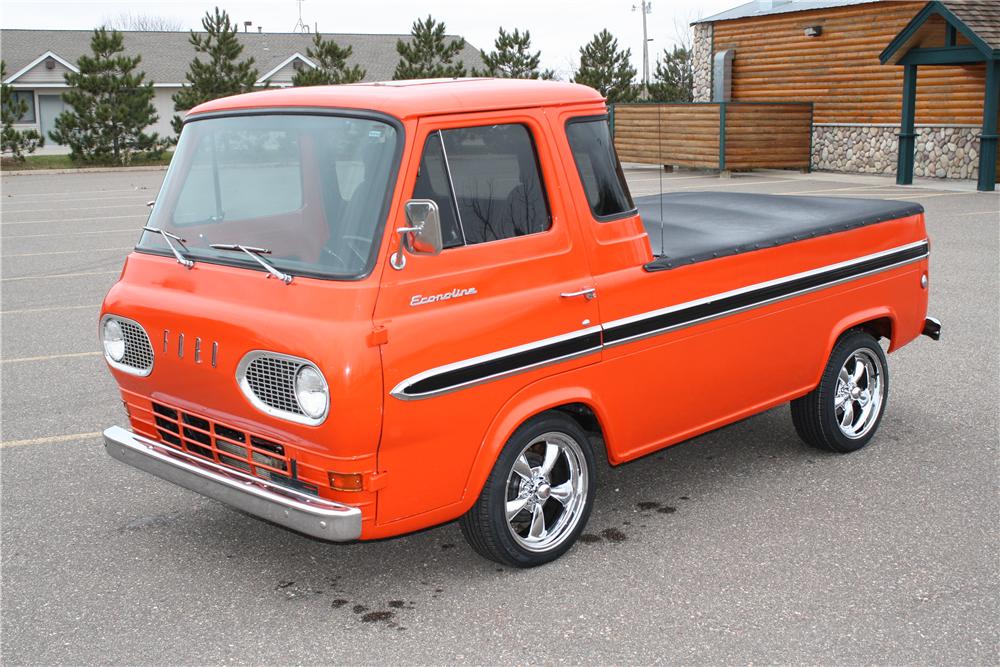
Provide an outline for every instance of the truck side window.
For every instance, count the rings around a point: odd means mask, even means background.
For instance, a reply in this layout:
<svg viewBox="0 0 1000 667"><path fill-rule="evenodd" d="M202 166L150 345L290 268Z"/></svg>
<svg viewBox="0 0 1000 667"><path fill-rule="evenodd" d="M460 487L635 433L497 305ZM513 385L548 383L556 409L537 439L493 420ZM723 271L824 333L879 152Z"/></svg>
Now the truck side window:
<svg viewBox="0 0 1000 667"><path fill-rule="evenodd" d="M599 221L608 221L633 214L635 207L627 186L614 146L607 117L568 121L566 128L567 137L593 216Z"/></svg>
<svg viewBox="0 0 1000 667"><path fill-rule="evenodd" d="M551 222L535 150L529 130L519 123L445 130L441 132L453 183L461 223L467 245L543 232L550 228Z"/></svg>
<svg viewBox="0 0 1000 667"><path fill-rule="evenodd" d="M434 132L428 136L421 159L419 170L413 193L414 199L429 199L438 203L444 247L449 248L464 245L464 239L458 222L440 133Z"/></svg>

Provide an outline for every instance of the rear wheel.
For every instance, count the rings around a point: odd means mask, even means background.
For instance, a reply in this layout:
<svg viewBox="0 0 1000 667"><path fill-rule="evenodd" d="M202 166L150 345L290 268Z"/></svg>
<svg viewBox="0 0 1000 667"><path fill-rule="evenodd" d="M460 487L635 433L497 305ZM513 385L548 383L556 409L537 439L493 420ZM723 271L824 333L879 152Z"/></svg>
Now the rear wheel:
<svg viewBox="0 0 1000 667"><path fill-rule="evenodd" d="M586 434L575 421L559 413L549 412L531 420L517 430L504 446L477 502L459 521L463 534L472 547L484 557L515 567L532 567L555 560L569 549L585 526L591 510L595 487L595 462Z"/></svg>
<svg viewBox="0 0 1000 667"><path fill-rule="evenodd" d="M885 410L889 381L887 360L881 347L873 336L863 330L852 330L845 334L836 344L817 388L809 394L793 401L791 405L792 418L797 432L804 441L818 448L838 452L851 452L862 448L871 440L878 428Z"/></svg>

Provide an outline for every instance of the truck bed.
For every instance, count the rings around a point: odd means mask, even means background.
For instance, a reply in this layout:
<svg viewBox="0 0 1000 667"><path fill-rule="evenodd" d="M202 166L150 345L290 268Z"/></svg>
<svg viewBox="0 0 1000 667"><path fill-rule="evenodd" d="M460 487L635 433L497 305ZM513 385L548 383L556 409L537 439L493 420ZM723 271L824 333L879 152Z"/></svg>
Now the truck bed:
<svg viewBox="0 0 1000 667"><path fill-rule="evenodd" d="M923 206L914 202L836 197L793 196L725 192L684 192L664 194L658 195L638 197L635 201L646 229L655 259L644 267L649 271L660 271L710 259L784 244L807 238L844 231L867 225L923 213ZM661 247L661 233L665 242Z"/></svg>

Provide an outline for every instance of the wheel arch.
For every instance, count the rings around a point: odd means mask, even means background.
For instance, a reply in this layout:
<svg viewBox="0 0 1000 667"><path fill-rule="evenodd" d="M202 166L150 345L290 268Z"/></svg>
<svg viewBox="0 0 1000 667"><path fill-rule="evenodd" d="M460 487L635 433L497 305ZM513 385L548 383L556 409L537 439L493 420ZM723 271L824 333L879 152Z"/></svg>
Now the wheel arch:
<svg viewBox="0 0 1000 667"><path fill-rule="evenodd" d="M878 339L885 336L889 341L889 350L892 351L896 348L897 314L891 306L880 306L856 312L842 318L835 323L826 342L821 363L817 365L817 371L811 386L818 386L823 371L838 340L847 332L853 329L861 328L866 330Z"/></svg>
<svg viewBox="0 0 1000 667"><path fill-rule="evenodd" d="M557 411L576 421L586 433L599 435L604 444L604 452L594 451L595 456L602 455L608 458L608 452L613 451L609 441L610 435L606 427L608 422L602 403L589 388L578 386L555 386L548 388L531 385L509 399L492 421L481 443L467 480L462 504L467 510L480 494L501 450L516 430L530 419L549 411Z"/></svg>

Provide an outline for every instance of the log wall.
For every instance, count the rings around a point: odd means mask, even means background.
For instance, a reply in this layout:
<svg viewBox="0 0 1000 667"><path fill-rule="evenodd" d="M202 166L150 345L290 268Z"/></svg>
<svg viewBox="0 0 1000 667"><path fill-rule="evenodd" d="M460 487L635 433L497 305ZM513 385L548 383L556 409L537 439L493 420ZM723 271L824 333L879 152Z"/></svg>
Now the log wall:
<svg viewBox="0 0 1000 667"><path fill-rule="evenodd" d="M672 164L700 168L718 168L720 129L718 104L616 104L614 108L615 145L621 161L654 164Z"/></svg>
<svg viewBox="0 0 1000 667"><path fill-rule="evenodd" d="M877 2L836 8L794 12L715 22L713 52L734 48L732 100L737 101L813 101L815 123L900 123L903 66L880 65L879 54L926 2ZM985 78L985 66L981 63L967 66L923 66L918 69L916 124L981 124ZM940 20L940 34L933 33L920 47L942 46L944 42L944 22ZM810 26L823 26L819 37L806 37L803 30Z"/></svg>
<svg viewBox="0 0 1000 667"><path fill-rule="evenodd" d="M615 145L621 160L626 162L734 170L761 168L809 169L812 126L812 109L810 104L783 103L771 104L713 103L697 104L619 104L614 106Z"/></svg>

